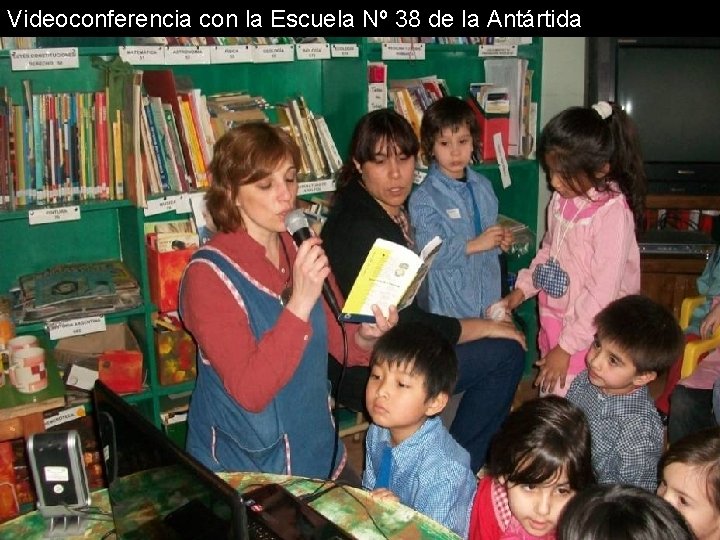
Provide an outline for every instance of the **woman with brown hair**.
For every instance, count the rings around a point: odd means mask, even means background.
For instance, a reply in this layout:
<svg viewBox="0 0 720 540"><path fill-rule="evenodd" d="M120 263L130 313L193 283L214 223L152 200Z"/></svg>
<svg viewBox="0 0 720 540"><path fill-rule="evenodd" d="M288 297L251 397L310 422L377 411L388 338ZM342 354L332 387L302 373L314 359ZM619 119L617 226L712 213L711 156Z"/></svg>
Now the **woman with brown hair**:
<svg viewBox="0 0 720 540"><path fill-rule="evenodd" d="M367 365L374 340L396 323L398 315L393 308L386 319L376 307L376 323L349 326L345 345L342 331L321 293L326 278L334 285L328 262L319 238L313 237L296 247L286 230L285 219L296 203L299 149L282 129L265 124L247 124L229 131L217 141L211 166L212 183L206 196L207 208L217 229L211 240L195 253L182 279L180 305L183 322L198 344L198 376L189 407L187 450L214 471L256 471L338 479L346 464L346 453L336 434L331 415L326 367L328 351L340 358L347 345L349 365ZM351 473L340 478L357 484L359 479Z"/></svg>

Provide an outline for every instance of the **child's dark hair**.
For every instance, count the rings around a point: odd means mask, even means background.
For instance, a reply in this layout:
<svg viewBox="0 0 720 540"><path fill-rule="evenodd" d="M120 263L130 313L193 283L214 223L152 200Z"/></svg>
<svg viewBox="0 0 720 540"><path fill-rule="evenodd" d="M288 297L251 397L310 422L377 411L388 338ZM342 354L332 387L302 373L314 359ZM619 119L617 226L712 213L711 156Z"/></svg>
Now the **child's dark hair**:
<svg viewBox="0 0 720 540"><path fill-rule="evenodd" d="M510 484L536 485L552 481L564 468L572 490L579 491L595 482L591 459L590 427L582 410L564 398L556 396L547 396L525 402L508 416L491 443L488 464L488 473L495 478L502 476Z"/></svg>
<svg viewBox="0 0 720 540"><path fill-rule="evenodd" d="M627 353L639 373L654 371L660 373L669 368L682 353L684 346L683 333L672 313L665 307L650 298L640 295L629 295L615 300L609 304L596 315L594 321L597 336L600 341L610 341Z"/></svg>
<svg viewBox="0 0 720 540"><path fill-rule="evenodd" d="M391 109L379 109L366 114L359 120L354 129L351 139L348 157L341 168L338 178L338 188L342 188L353 182L359 182L362 174L357 171L354 160L361 165L375 159L378 143L383 142L387 147L388 154L395 153L395 146L400 154L415 157L419 149L419 142L411 125L402 115Z"/></svg>
<svg viewBox="0 0 720 540"><path fill-rule="evenodd" d="M695 536L681 514L671 505L663 499L654 494L635 486L612 484L604 484L591 487L576 495L563 510L559 520L556 535L557 540L694 540Z"/></svg>
<svg viewBox="0 0 720 540"><path fill-rule="evenodd" d="M658 470L661 474L665 467L674 463L681 463L689 466L701 468L706 478L706 487L708 498L713 504L716 510L720 513L720 427L716 427L699 431L686 436L672 444L664 453L659 464Z"/></svg>
<svg viewBox="0 0 720 540"><path fill-rule="evenodd" d="M433 398L444 392L449 396L453 394L458 372L458 364L454 349L447 339L433 328L424 324L412 322L407 322L395 326L378 339L371 354L370 367L387 363L392 366L398 366L412 364L412 374L424 376L427 399Z"/></svg>
<svg viewBox="0 0 720 540"><path fill-rule="evenodd" d="M467 102L460 98L453 96L446 96L432 103L424 112L420 128L421 153L424 160L428 163L433 157L433 149L436 138L444 129L450 129L454 132L464 126L468 127L473 143L473 148L477 150L479 138L479 127L473 110Z"/></svg>
<svg viewBox="0 0 720 540"><path fill-rule="evenodd" d="M569 107L551 119L543 129L538 141L537 152L538 158L545 173L549 174L548 158L551 157L555 172L561 175L568 187L579 197L585 194L579 178L587 178L599 192L608 189L607 180L615 181L626 198L635 218L636 226L639 230L643 216L647 184L636 125L618 105L602 102L592 107ZM596 177L606 164L610 164L608 174L602 178Z"/></svg>

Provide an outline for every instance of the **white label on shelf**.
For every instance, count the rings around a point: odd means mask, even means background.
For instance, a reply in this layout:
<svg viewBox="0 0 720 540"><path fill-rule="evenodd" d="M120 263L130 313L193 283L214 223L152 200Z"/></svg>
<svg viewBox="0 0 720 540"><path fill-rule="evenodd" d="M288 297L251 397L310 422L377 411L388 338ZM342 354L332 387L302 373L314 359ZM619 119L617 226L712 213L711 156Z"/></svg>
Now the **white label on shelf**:
<svg viewBox="0 0 720 540"><path fill-rule="evenodd" d="M97 332L101 332L106 330L106 322L104 316L94 316L69 320L48 322L47 327L48 333L51 340L56 340L68 337L75 336L84 335Z"/></svg>
<svg viewBox="0 0 720 540"><path fill-rule="evenodd" d="M61 410L49 417L45 418L43 422L46 430L58 425L78 419L87 415L84 405L76 406ZM79 367L78 365L73 367Z"/></svg>
<svg viewBox="0 0 720 540"><path fill-rule="evenodd" d="M79 67L78 47L69 47L67 48L29 49L16 49L10 51L11 65L11 71L49 70L64 69L73 69Z"/></svg>
<svg viewBox="0 0 720 540"><path fill-rule="evenodd" d="M329 44L325 43L301 43L296 45L297 60L315 60L330 59L331 56Z"/></svg>
<svg viewBox="0 0 720 540"><path fill-rule="evenodd" d="M257 63L288 62L294 60L294 46L291 44L277 44L275 45L255 45L253 51L253 61Z"/></svg>
<svg viewBox="0 0 720 540"><path fill-rule="evenodd" d="M425 60L425 43L382 43L382 60Z"/></svg>
<svg viewBox="0 0 720 540"><path fill-rule="evenodd" d="M181 195L172 195L159 198L147 200L147 206L144 210L144 215L149 216L166 212L176 210L178 203L178 199Z"/></svg>
<svg viewBox="0 0 720 540"><path fill-rule="evenodd" d="M67 206L28 210L28 216L29 224L34 225L79 220L81 216L80 206L76 205L71 206Z"/></svg>
<svg viewBox="0 0 720 540"><path fill-rule="evenodd" d="M331 49L331 56L334 57L355 58L359 58L359 48L357 44L349 43L334 43L330 45Z"/></svg>
<svg viewBox="0 0 720 540"><path fill-rule="evenodd" d="M118 52L120 57L125 61L134 65L161 65L165 64L165 51L167 47L163 46L120 46Z"/></svg>
<svg viewBox="0 0 720 540"><path fill-rule="evenodd" d="M181 214L186 213L190 213L192 210L190 202L190 193L181 193L176 196L176 202L175 209L176 213Z"/></svg>
<svg viewBox="0 0 720 540"><path fill-rule="evenodd" d="M478 56L483 57L502 56L506 56L510 57L517 56L518 52L518 48L517 44L492 44L488 45L479 45L478 52Z"/></svg>
<svg viewBox="0 0 720 540"><path fill-rule="evenodd" d="M328 178L312 181L303 181L298 183L298 195L308 195L308 194L324 192L335 191L335 180L332 178Z"/></svg>
<svg viewBox="0 0 720 540"><path fill-rule="evenodd" d="M502 134L498 132L493 135L493 143L496 154L496 158L499 168L502 186L507 189L511 186L511 180L509 172L509 169L502 141Z"/></svg>
<svg viewBox="0 0 720 540"><path fill-rule="evenodd" d="M249 63L253 62L252 49L250 45L234 45L230 46L215 46L210 48L210 60L213 64L236 63Z"/></svg>
<svg viewBox="0 0 720 540"><path fill-rule="evenodd" d="M167 48L165 54L165 63L168 65L184 65L207 64L211 63L210 51L211 47L203 46L173 46Z"/></svg>
<svg viewBox="0 0 720 540"><path fill-rule="evenodd" d="M387 87L385 83L368 83L368 111L371 112L379 109L383 109L387 107Z"/></svg>

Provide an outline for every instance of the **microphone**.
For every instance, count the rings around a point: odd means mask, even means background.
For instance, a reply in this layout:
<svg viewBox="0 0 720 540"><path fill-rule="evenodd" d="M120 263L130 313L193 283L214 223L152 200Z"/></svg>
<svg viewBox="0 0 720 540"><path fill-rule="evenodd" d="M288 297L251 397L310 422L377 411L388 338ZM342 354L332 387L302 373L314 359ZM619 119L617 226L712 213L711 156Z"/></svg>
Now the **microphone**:
<svg viewBox="0 0 720 540"><path fill-rule="evenodd" d="M285 218L285 225L288 232L292 235L293 239L298 247L306 240L312 237L307 219L302 210L297 209L288 213ZM324 280L322 292L325 299L329 305L336 319L340 319L341 312L334 294L327 280Z"/></svg>

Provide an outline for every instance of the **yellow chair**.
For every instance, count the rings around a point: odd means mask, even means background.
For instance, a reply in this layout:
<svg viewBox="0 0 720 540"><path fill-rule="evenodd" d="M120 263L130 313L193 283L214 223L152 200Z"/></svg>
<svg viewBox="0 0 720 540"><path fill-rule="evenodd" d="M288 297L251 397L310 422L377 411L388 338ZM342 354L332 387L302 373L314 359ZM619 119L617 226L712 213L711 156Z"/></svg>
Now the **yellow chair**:
<svg viewBox="0 0 720 540"><path fill-rule="evenodd" d="M684 350L680 377L684 378L692 374L696 368L702 355L720 347L720 325L717 325L712 336L708 339L693 341L686 344ZM692 312L706 300L706 296L696 296L683 298L679 322L680 326L684 330L689 326Z"/></svg>

